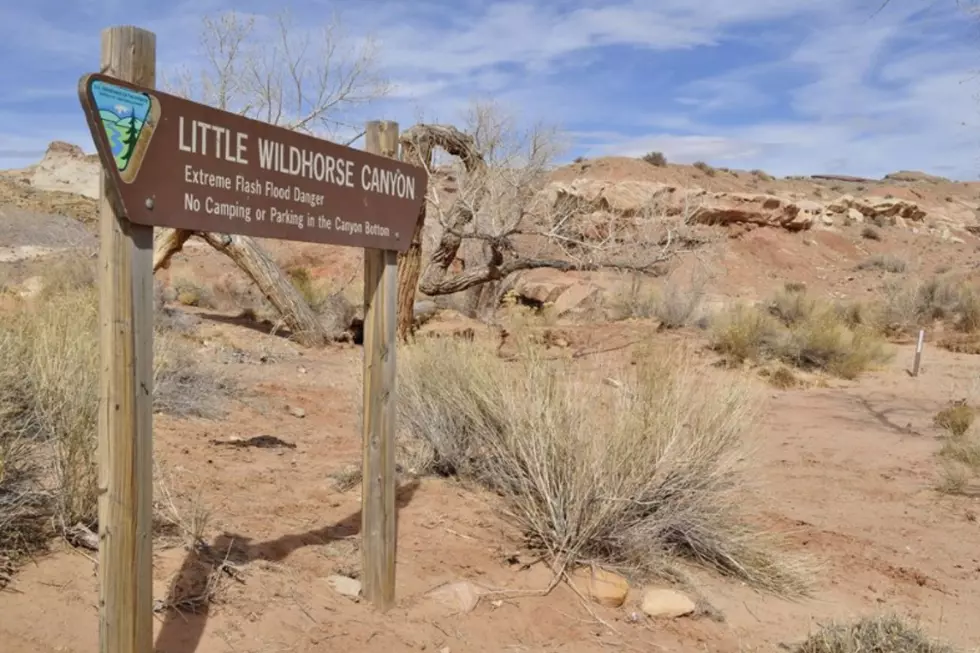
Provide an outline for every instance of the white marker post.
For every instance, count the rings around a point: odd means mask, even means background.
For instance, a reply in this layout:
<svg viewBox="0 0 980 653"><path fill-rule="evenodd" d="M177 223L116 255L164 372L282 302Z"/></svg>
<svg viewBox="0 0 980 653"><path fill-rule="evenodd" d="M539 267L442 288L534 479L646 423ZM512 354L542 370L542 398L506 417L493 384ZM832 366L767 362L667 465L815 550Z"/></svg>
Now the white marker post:
<svg viewBox="0 0 980 653"><path fill-rule="evenodd" d="M917 342L914 359L912 374L913 377L917 377L919 373L924 341L924 330L920 329Z"/></svg>

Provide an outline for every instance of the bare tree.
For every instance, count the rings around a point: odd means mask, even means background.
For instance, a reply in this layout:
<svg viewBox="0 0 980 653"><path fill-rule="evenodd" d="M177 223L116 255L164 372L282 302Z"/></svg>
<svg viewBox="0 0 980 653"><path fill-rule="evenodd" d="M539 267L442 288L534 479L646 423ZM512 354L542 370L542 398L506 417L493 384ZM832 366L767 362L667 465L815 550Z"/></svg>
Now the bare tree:
<svg viewBox="0 0 980 653"><path fill-rule="evenodd" d="M232 11L204 19L201 34L201 50L207 62L201 70L182 69L164 84L170 92L228 111L301 132L334 139L345 132L350 136L354 126L345 120L349 111L389 93L389 82L377 72L375 43L370 39L348 40L336 18L319 30L297 25L287 10L270 19L245 16ZM191 235L197 235L223 253L227 254L255 283L282 316L284 322L298 339L309 344L319 344L336 334L328 334L318 318L267 253L251 238L238 235L200 234L163 228L156 233L154 270L167 267L172 256L180 250Z"/></svg>
<svg viewBox="0 0 980 653"><path fill-rule="evenodd" d="M402 257L399 281L399 335L405 339L411 332L411 304L416 287L429 296L446 295L481 287L477 303L493 302L497 293L481 292L490 284L502 281L514 273L537 268L552 268L566 271L610 268L651 272L684 248L684 241L676 237L676 228L683 224L683 217L673 220L651 207L628 216L606 211L585 201L546 192L546 186L555 156L561 151L557 131L538 124L523 132L492 103L478 103L469 112L467 133L447 125L420 124L408 129L401 138L406 160L428 169L431 177L425 212L435 236L428 262L422 267L422 220L409 250ZM437 147L457 159L448 170L436 167L433 163Z"/></svg>
<svg viewBox="0 0 980 653"><path fill-rule="evenodd" d="M200 47L207 63L203 70L180 69L166 84L171 92L208 105L285 128L332 139L356 127L346 119L349 111L386 95L390 92L390 83L377 69L377 46L372 38L352 39L346 35L338 17L316 30L298 24L287 9L273 17L257 20L255 16L244 16L233 11L205 18L202 27ZM357 140L362 131L348 141Z"/></svg>

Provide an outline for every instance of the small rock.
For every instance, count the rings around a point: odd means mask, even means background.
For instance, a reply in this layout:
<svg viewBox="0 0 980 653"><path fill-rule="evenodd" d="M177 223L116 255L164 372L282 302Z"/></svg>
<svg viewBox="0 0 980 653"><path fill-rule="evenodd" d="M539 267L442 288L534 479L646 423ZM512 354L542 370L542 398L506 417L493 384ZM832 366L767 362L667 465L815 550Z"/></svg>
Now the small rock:
<svg viewBox="0 0 980 653"><path fill-rule="evenodd" d="M476 585L467 581L461 581L443 585L434 589L428 593L429 597L459 613L468 613L475 609L480 599L482 592Z"/></svg>
<svg viewBox="0 0 980 653"><path fill-rule="evenodd" d="M581 567L575 570L569 576L570 580L577 589L591 599L595 603L609 607L619 607L623 605L629 592L629 584L626 579L612 572L598 568Z"/></svg>
<svg viewBox="0 0 980 653"><path fill-rule="evenodd" d="M696 605L688 596L675 590L664 588L648 588L644 593L642 600L641 608L644 613L651 617L675 618L691 614L695 611Z"/></svg>
<svg viewBox="0 0 980 653"><path fill-rule="evenodd" d="M331 575L326 580L329 585L338 593L349 598L356 600L360 595L362 586L360 581L355 579L340 575Z"/></svg>
<svg viewBox="0 0 980 653"><path fill-rule="evenodd" d="M287 412L291 415L297 418L305 418L306 414L305 410L303 408L295 406L287 406Z"/></svg>

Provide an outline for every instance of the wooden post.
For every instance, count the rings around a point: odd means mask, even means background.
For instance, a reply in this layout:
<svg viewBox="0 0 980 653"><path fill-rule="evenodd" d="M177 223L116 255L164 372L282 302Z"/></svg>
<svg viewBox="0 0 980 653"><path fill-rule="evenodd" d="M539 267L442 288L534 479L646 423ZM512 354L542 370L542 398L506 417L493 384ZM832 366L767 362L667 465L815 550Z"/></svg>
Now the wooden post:
<svg viewBox="0 0 980 653"><path fill-rule="evenodd" d="M924 330L920 329L918 336L913 365L912 374L913 377L917 377L919 373L924 342Z"/></svg>
<svg viewBox="0 0 980 653"><path fill-rule="evenodd" d="M395 589L396 537L395 428L396 400L395 390L396 372L395 346L396 342L397 252L388 250L364 249L363 397L362 590L365 598L383 612L394 604ZM397 158L398 150L398 124L390 121L371 121L366 124L366 151Z"/></svg>
<svg viewBox="0 0 980 653"><path fill-rule="evenodd" d="M153 653L152 598L152 472L153 284L152 277L153 227L134 225L117 212L109 180L103 173L100 200L100 248L99 269L101 372L98 441L99 484L99 582L100 653ZM113 77L149 88L155 87L155 34L129 25L104 29L101 35L101 70Z"/></svg>

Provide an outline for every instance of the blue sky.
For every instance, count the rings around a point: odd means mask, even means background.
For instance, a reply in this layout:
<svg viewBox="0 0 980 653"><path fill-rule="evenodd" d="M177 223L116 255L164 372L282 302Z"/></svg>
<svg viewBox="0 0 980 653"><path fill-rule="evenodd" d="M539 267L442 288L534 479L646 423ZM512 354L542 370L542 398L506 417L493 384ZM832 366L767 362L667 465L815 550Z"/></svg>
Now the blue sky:
<svg viewBox="0 0 980 653"><path fill-rule="evenodd" d="M337 52L360 48L373 38L376 69L392 81L387 98L337 114L345 124L358 124L366 118L396 119L405 127L419 120L456 122L473 99L492 98L523 121L547 121L565 130L571 144L566 157L614 154L636 156L658 149L674 162L706 161L717 166L766 170L776 175L826 173L878 176L900 169L916 169L960 179L980 179L980 24L958 0L892 0L882 9L880 0L536 0L505 2L468 0L298 0L288 4L297 22L296 38L340 15L346 35ZM79 76L98 67L99 31L116 17L157 32L160 79L173 79L176 71L194 72L206 65L200 46L201 17L230 8L254 14L258 25L251 45L267 52L272 40L270 3L251 0L186 0L174 2L34 0L0 7L0 79L0 168L21 167L38 159L50 140L67 140L92 150L74 91Z"/></svg>

